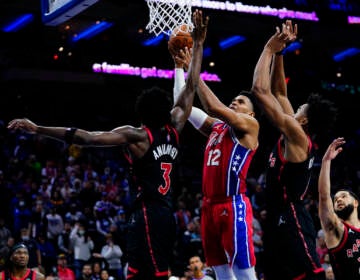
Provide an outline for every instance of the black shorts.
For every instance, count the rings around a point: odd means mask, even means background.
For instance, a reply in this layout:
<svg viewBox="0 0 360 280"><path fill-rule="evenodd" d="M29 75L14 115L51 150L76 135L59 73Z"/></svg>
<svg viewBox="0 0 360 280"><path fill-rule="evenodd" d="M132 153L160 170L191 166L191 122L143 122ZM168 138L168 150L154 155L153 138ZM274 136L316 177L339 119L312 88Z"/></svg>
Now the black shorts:
<svg viewBox="0 0 360 280"><path fill-rule="evenodd" d="M132 279L168 279L168 272L173 260L173 254L176 236L176 224L172 209L161 205L152 204L142 208L135 209L129 219L127 238L127 244L128 274L134 275Z"/></svg>
<svg viewBox="0 0 360 280"><path fill-rule="evenodd" d="M293 210L289 209L289 211L284 213L264 227L264 234L263 238L264 244L264 269L265 279L269 280L278 279L281 274L281 279L286 280L295 279L301 275L305 278L297 278L300 279L325 279L324 271L319 261L319 258L316 252L316 232L313 221L305 208L297 208L295 217Z"/></svg>

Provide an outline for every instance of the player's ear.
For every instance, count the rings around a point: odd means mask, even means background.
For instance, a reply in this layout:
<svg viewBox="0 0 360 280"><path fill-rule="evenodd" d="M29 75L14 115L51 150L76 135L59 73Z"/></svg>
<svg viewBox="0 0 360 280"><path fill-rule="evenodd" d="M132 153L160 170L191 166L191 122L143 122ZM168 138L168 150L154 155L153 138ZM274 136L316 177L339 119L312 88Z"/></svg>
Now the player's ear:
<svg viewBox="0 0 360 280"><path fill-rule="evenodd" d="M307 125L308 123L308 118L306 116L302 116L298 118L299 123L303 126Z"/></svg>
<svg viewBox="0 0 360 280"><path fill-rule="evenodd" d="M354 207L355 209L358 208L359 204L359 202L356 198L354 201Z"/></svg>

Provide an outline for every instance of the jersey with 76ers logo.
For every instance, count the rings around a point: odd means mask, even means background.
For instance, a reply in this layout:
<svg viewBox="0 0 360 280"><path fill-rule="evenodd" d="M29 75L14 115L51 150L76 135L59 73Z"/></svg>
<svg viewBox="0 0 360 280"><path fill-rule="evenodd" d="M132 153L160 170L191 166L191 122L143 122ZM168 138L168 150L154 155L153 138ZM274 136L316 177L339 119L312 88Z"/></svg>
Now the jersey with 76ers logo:
<svg viewBox="0 0 360 280"><path fill-rule="evenodd" d="M203 193L206 198L219 198L232 196L242 194L246 192L246 178L251 161L256 151L246 148L240 144L232 128L223 122L217 122L214 126L207 142L205 150L203 170Z"/></svg>

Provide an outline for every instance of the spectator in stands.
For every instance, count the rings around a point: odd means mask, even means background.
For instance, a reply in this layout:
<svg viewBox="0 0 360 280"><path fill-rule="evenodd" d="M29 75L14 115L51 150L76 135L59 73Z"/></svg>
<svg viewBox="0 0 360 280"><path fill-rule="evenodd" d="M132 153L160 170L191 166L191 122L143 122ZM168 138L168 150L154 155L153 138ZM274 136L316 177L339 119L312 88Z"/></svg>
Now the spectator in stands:
<svg viewBox="0 0 360 280"><path fill-rule="evenodd" d="M81 278L81 275L84 270L84 265L90 260L94 246L94 244L86 229L85 225L81 223L76 223L73 228L70 235L70 239L73 244L74 248L74 257L73 268L77 279ZM87 269L85 266L85 272Z"/></svg>
<svg viewBox="0 0 360 280"><path fill-rule="evenodd" d="M114 279L119 280L110 275L108 270L104 269L102 269L100 275L100 280L116 280Z"/></svg>
<svg viewBox="0 0 360 280"><path fill-rule="evenodd" d="M52 206L49 213L45 216L45 221L47 237L50 242L56 247L57 247L57 243L59 234L63 231L64 227L64 223L63 218L60 214L57 213L57 207L53 206Z"/></svg>
<svg viewBox="0 0 360 280"><path fill-rule="evenodd" d="M10 252L11 252L13 245L14 247L15 241L14 237L10 236L7 241L7 244L0 249L0 271L3 271L5 268L6 261Z"/></svg>
<svg viewBox="0 0 360 280"><path fill-rule="evenodd" d="M72 252L73 254L73 247L71 243L70 236L72 228L71 223L72 222L68 221L65 220L64 224L64 228L60 234L58 235L57 244L58 252L61 254L66 256L68 262L69 261L71 264L73 260Z"/></svg>
<svg viewBox="0 0 360 280"><path fill-rule="evenodd" d="M101 249L100 257L104 258L108 265L108 271L111 276L115 277L115 279L119 280L123 280L123 269L121 261L121 258L123 254L123 252L119 245L115 243L111 234L107 234L106 237L106 243Z"/></svg>
<svg viewBox="0 0 360 280"><path fill-rule="evenodd" d="M178 199L177 204L177 209L175 213L175 218L176 218L178 234L181 235L184 233L187 228L188 223L189 223L192 218L191 212L187 209L185 201L182 199Z"/></svg>
<svg viewBox="0 0 360 280"><path fill-rule="evenodd" d="M18 234L22 228L29 228L31 223L31 212L25 199L23 196L21 196L16 206L15 207L13 214L13 218L14 226L12 230L13 233L14 231L14 235Z"/></svg>
<svg viewBox="0 0 360 280"><path fill-rule="evenodd" d="M200 256L196 255L195 255L189 258L189 268L192 273L192 280L214 280L214 278L208 274L213 274L213 271L209 268L207 268L205 264L202 260ZM210 269L210 273L209 271Z"/></svg>
<svg viewBox="0 0 360 280"><path fill-rule="evenodd" d="M37 238L39 250L40 250L42 262L42 266L44 270L46 275L50 273L55 266L56 268L57 252L56 248L54 245L47 237L45 233L41 233Z"/></svg>
<svg viewBox="0 0 360 280"><path fill-rule="evenodd" d="M57 273L60 280L76 280L75 274L73 270L68 267L68 265L67 256L64 254L59 254L57 257Z"/></svg>
<svg viewBox="0 0 360 280"><path fill-rule="evenodd" d="M94 279L93 278L93 272L91 263L86 262L86 263L83 264L81 268L81 274L75 278L77 279L75 280L96 280Z"/></svg>
<svg viewBox="0 0 360 280"><path fill-rule="evenodd" d="M4 248L2 247L6 247L8 243L8 239L12 236L12 233L5 223L5 220L3 216L0 216L0 251ZM3 214L2 212L1 214Z"/></svg>

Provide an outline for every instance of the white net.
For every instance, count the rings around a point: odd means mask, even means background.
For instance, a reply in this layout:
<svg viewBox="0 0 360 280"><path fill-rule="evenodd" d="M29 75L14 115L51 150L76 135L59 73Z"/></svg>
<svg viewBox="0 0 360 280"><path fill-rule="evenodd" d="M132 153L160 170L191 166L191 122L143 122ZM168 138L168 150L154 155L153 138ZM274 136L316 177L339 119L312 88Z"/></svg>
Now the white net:
<svg viewBox="0 0 360 280"><path fill-rule="evenodd" d="M193 0L144 0L147 2L149 9L149 21L146 27L149 32L153 33L157 36L161 33L168 35L177 27L181 25L186 25L188 28L188 30L182 30L191 32L193 28L192 17L192 13L191 9Z"/></svg>

